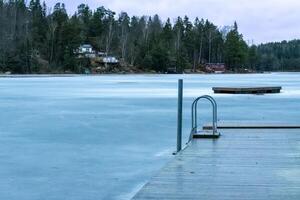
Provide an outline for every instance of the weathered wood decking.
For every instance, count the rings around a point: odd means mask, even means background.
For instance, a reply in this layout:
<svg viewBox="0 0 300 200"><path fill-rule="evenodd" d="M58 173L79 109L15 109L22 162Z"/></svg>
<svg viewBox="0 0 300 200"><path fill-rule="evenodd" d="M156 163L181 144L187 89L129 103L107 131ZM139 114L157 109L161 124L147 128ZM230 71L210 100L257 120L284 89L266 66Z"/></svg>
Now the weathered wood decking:
<svg viewBox="0 0 300 200"><path fill-rule="evenodd" d="M233 94L261 94L276 93L280 93L282 88L283 87L277 86L273 86L275 87L214 87L212 88L214 92L214 93Z"/></svg>
<svg viewBox="0 0 300 200"><path fill-rule="evenodd" d="M220 200L300 200L300 129L238 129L227 129L221 131L222 135L219 140L194 139L191 143L185 150L181 152L169 163L147 184L136 195L133 200L160 199L170 199Z"/></svg>
<svg viewBox="0 0 300 200"><path fill-rule="evenodd" d="M228 121L222 122L224 121L217 123L217 128L220 129L299 129L300 131L300 124L296 124L278 123L271 123L247 122L236 122ZM212 124L210 123L203 126L204 131L205 130L212 130Z"/></svg>

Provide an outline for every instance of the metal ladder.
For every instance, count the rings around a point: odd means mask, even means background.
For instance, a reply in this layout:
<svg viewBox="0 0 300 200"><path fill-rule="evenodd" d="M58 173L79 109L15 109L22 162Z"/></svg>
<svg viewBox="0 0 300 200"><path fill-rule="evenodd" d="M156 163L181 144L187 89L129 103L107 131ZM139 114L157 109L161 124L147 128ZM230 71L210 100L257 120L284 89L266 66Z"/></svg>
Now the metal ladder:
<svg viewBox="0 0 300 200"><path fill-rule="evenodd" d="M220 137L220 133L218 133L217 126L217 104L214 98L208 95L204 95L197 98L195 100L192 105L192 127L190 136L190 140L192 140L194 138L205 138L210 139L208 138L215 139L216 139ZM209 131L198 131L198 125L197 121L198 121L197 117L198 103L200 99L205 99L209 101L212 105L213 110L212 131L208 132Z"/></svg>

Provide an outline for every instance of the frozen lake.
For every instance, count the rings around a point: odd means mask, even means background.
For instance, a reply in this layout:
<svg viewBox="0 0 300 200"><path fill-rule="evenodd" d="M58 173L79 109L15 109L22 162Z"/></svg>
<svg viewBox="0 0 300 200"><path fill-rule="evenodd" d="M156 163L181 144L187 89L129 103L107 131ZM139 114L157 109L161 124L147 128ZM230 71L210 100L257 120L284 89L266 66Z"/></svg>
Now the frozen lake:
<svg viewBox="0 0 300 200"><path fill-rule="evenodd" d="M94 200L98 199L113 200L128 200L171 158L176 146L177 79L184 78L184 133L186 142L190 127L190 105L195 97L208 94L216 98L219 106L219 120L263 121L268 122L295 123L300 124L300 73L275 73L271 74L231 75L115 75L99 76L4 78L0 79L0 199L7 200ZM256 95L213 95L211 88L215 86L269 86L267 85L283 86L282 94ZM204 103L199 113L202 122L209 122L211 118L211 111L208 103Z"/></svg>

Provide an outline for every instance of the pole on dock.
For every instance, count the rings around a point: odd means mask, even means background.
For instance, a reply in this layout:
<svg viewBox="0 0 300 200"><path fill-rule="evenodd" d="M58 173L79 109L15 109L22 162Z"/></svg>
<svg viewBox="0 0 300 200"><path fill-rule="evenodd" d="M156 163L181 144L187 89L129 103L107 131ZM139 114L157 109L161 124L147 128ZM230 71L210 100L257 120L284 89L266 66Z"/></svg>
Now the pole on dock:
<svg viewBox="0 0 300 200"><path fill-rule="evenodd" d="M180 79L178 81L178 104L177 127L177 152L181 151L182 147L182 116L183 98L183 81L184 80Z"/></svg>

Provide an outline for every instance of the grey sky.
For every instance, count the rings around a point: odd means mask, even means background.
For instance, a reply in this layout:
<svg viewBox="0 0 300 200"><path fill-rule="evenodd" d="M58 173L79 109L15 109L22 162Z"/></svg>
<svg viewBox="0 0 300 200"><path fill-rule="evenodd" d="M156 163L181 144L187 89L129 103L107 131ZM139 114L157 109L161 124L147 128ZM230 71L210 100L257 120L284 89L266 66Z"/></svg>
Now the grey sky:
<svg viewBox="0 0 300 200"><path fill-rule="evenodd" d="M238 23L240 31L244 36L245 40L253 41L256 43L275 41L288 40L300 38L300 0L84 0L62 0L59 2L64 2L69 12L72 13L76 10L77 5L81 3L86 3L93 9L103 5L104 6L118 13L125 10L130 16L135 15L150 15L159 14L164 21L168 17L174 19L178 16L188 15L192 19L198 16L200 18L208 19L219 26L230 25L236 20ZM53 6L58 0L46 0L47 6Z"/></svg>

